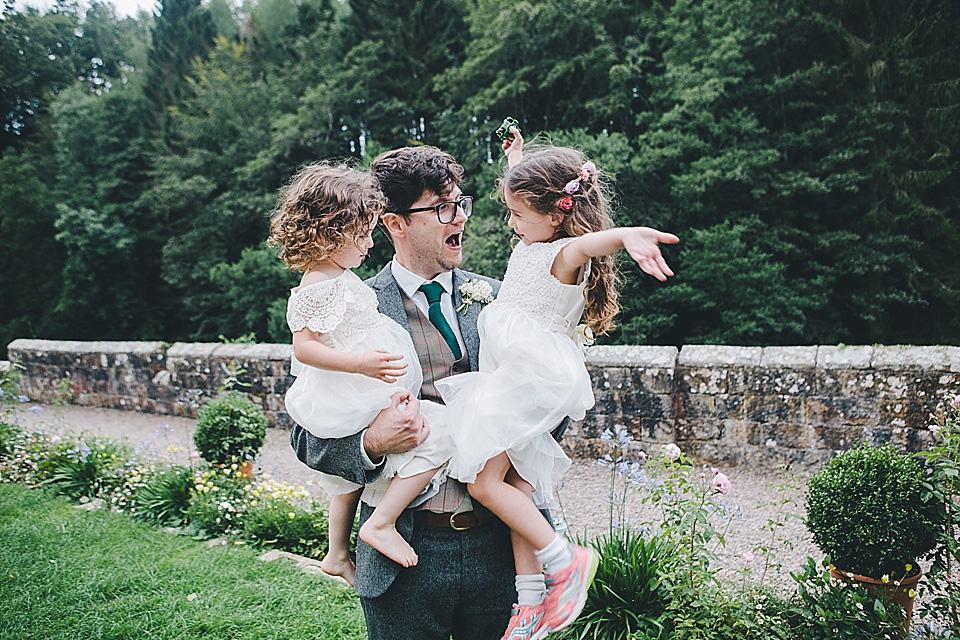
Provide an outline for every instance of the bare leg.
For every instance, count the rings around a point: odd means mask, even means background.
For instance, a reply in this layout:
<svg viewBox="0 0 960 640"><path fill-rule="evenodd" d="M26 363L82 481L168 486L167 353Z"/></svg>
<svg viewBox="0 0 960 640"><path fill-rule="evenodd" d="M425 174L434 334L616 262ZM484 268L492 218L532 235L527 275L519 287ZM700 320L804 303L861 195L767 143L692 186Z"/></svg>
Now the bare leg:
<svg viewBox="0 0 960 640"><path fill-rule="evenodd" d="M536 549L517 533L511 529L511 541L513 549L516 571L517 575L527 575L540 574L543 568L535 554ZM505 482L522 492L532 504L533 487L527 482L511 467L506 476Z"/></svg>
<svg viewBox="0 0 960 640"><path fill-rule="evenodd" d="M329 545L328 552L319 565L326 574L342 577L352 586L355 579L355 565L349 554L349 541L352 528L362 490L359 489L350 493L331 496L328 517L328 539Z"/></svg>
<svg viewBox="0 0 960 640"><path fill-rule="evenodd" d="M537 549L544 549L555 539L557 535L527 494L504 481L507 473L511 468L511 464L505 452L487 461L474 483L468 485L469 493L502 520L512 531L517 533L530 545Z"/></svg>
<svg viewBox="0 0 960 640"><path fill-rule="evenodd" d="M415 566L419 559L411 546L400 536L395 527L396 519L410 503L429 483L440 467L405 478L395 475L375 510L359 530L359 538L392 560L405 567Z"/></svg>

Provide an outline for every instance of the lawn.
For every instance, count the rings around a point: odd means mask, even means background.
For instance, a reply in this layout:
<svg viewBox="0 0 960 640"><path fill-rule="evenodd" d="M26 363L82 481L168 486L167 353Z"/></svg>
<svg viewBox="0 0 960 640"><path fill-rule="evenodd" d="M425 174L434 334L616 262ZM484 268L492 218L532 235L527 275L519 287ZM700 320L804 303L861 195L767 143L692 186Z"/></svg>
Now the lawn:
<svg viewBox="0 0 960 640"><path fill-rule="evenodd" d="M348 640L365 638L362 616L356 595L320 577L303 574L287 562L267 563L256 559L257 551L246 546L206 547L202 542L166 533L121 514L80 511L65 500L36 489L0 483L0 640L61 639L77 640L149 638L155 640L199 638L212 639Z"/></svg>

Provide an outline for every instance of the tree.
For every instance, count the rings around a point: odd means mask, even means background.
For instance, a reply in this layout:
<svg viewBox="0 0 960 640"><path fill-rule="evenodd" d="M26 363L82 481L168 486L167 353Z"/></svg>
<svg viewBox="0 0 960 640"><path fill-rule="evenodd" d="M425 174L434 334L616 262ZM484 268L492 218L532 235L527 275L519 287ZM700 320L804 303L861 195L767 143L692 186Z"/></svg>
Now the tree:
<svg viewBox="0 0 960 640"><path fill-rule="evenodd" d="M201 6L200 0L162 0L161 10L153 29L144 89L152 107L156 129L165 134L169 121L168 108L179 106L187 94L188 86L186 81L195 59L203 58L211 49L216 32L209 12Z"/></svg>

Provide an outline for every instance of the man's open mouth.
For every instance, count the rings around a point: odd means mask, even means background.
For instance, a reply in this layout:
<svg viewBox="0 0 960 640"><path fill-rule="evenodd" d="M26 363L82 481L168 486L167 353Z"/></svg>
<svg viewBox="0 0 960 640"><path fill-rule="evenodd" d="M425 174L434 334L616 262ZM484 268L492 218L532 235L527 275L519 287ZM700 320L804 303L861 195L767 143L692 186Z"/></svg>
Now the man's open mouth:
<svg viewBox="0 0 960 640"><path fill-rule="evenodd" d="M447 246L453 249L461 249L461 244L462 232L458 232L446 238L445 243Z"/></svg>

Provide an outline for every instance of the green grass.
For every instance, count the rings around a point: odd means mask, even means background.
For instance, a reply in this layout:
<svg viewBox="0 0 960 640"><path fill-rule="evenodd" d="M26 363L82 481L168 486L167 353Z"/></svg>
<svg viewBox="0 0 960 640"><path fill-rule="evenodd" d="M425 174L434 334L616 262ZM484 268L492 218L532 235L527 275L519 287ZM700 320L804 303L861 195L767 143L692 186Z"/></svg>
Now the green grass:
<svg viewBox="0 0 960 640"><path fill-rule="evenodd" d="M256 559L257 551L243 546L208 548L196 540L171 535L120 514L82 511L44 491L0 483L0 640L189 639L224 639L343 640L366 638L357 596L316 576L305 575L287 562L266 563Z"/></svg>

